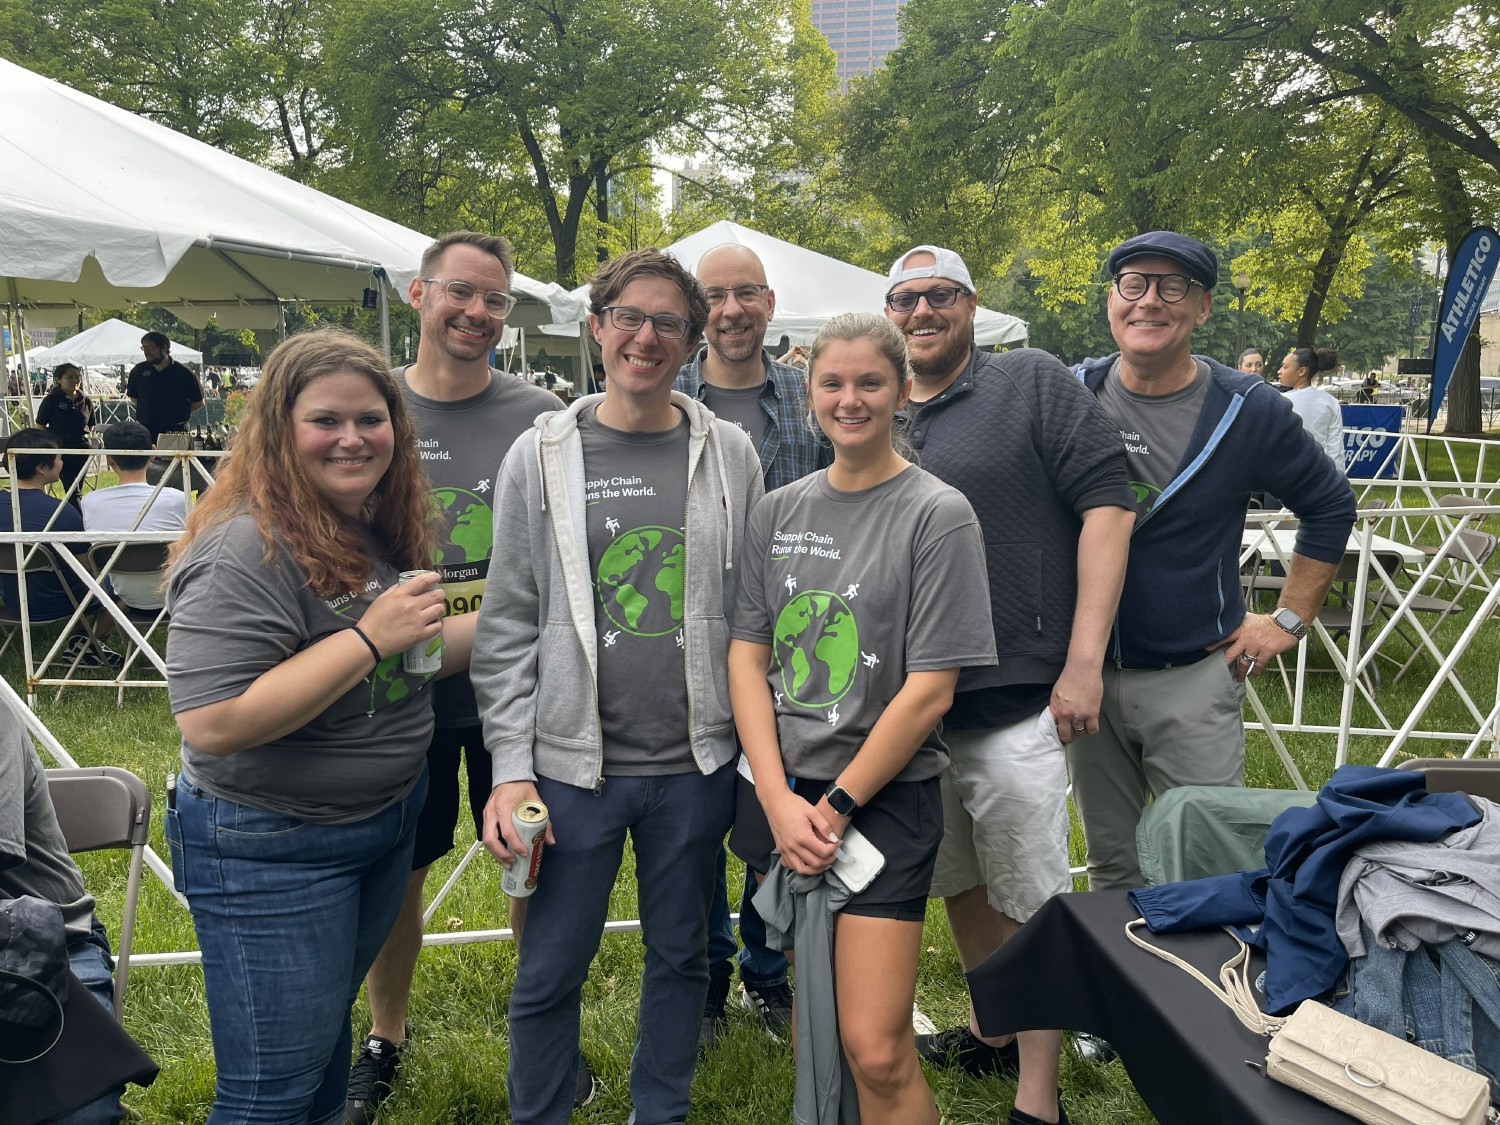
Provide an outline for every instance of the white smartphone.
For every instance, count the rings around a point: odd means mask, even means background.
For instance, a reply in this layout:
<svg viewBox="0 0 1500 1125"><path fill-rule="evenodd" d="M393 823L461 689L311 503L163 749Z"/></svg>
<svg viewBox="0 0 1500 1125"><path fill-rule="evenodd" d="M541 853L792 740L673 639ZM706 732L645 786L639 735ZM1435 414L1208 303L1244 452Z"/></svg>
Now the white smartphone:
<svg viewBox="0 0 1500 1125"><path fill-rule="evenodd" d="M885 866L885 857L856 827L851 826L846 829L839 846L831 870L853 894L857 894L865 890Z"/></svg>

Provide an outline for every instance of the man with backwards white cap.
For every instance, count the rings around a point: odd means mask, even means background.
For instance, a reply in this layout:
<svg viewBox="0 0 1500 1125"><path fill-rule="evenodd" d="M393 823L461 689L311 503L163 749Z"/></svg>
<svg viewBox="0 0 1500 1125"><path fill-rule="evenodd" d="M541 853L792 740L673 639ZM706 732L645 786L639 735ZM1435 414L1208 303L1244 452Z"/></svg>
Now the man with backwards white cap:
<svg viewBox="0 0 1500 1125"><path fill-rule="evenodd" d="M1052 895L1070 889L1064 745L1097 727L1105 646L1123 577L1133 513L1118 429L1056 357L1034 348L983 354L974 345L975 288L959 254L926 244L905 253L892 267L885 312L906 338L915 379L908 433L923 468L964 493L980 519L986 543L998 666L964 670L942 732L952 760L943 780L944 832L931 893L942 896L964 970L981 963ZM932 1063L958 1065L970 1073L1008 1072L1020 1075L1010 1125L1066 1121L1056 1097L1059 1037L1055 1031L983 1038L970 1010L970 1025L919 1038L918 1051Z"/></svg>

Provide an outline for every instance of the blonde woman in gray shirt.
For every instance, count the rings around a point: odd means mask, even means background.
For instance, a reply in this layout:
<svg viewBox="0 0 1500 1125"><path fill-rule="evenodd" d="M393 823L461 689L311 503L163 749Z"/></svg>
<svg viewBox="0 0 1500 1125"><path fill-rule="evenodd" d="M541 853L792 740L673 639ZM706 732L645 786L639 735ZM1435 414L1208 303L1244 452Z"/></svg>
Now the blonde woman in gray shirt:
<svg viewBox="0 0 1500 1125"><path fill-rule="evenodd" d="M883 316L849 313L827 323L812 347L808 380L809 405L834 449L833 465L765 497L750 518L729 656L731 703L753 784L741 775L732 848L762 876L777 862L803 876L828 871L851 824L884 856L884 866L869 884L850 897L834 921L833 977L841 1044L855 1082L861 1118L867 1125L937 1125L937 1110L916 1056L910 1022L926 898L943 829L938 777L948 762L938 731L961 668L995 663L983 543L975 515L963 495L906 460L893 444L894 419L910 394L911 376L902 335Z"/></svg>

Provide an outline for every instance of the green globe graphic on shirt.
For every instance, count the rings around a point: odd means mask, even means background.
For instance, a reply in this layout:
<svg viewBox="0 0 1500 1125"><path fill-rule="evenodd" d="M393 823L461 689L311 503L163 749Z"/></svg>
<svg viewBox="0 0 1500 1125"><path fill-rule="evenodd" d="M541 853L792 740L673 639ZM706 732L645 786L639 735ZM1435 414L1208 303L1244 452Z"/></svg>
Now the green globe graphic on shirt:
<svg viewBox="0 0 1500 1125"><path fill-rule="evenodd" d="M439 487L431 491L443 517L448 540L459 555L454 558L444 546L442 560L451 563L471 563L483 561L489 556L492 537L492 510L484 500L473 492L451 487Z"/></svg>
<svg viewBox="0 0 1500 1125"><path fill-rule="evenodd" d="M681 530L659 526L643 526L619 534L602 553L596 573L596 586L601 603L609 620L625 632L636 636L651 637L669 634L681 627L683 614L683 572L685 557L685 542Z"/></svg>
<svg viewBox="0 0 1500 1125"><path fill-rule="evenodd" d="M780 612L774 626L774 649L786 695L792 702L805 707L827 707L842 698L853 683L859 656L858 630L853 612L844 600L833 592L812 590L798 594Z"/></svg>

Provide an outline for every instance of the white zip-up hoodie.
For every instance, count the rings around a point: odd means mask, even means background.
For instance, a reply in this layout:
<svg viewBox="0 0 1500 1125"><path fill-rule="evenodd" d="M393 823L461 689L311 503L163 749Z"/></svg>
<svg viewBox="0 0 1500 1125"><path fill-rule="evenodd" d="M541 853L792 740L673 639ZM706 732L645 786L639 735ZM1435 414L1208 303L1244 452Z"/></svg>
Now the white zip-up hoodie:
<svg viewBox="0 0 1500 1125"><path fill-rule="evenodd" d="M603 783L604 746L598 708L596 622L585 519L585 472L577 418L605 396L579 398L567 410L544 413L510 450L498 474L494 500L493 547L488 578L475 633L471 671L486 747L492 753L492 785L543 777L579 787L596 788ZM732 760L736 750L727 675L728 619L734 605L738 558L750 512L764 493L759 460L751 441L738 427L718 419L698 401L674 390L671 400L689 419L689 437L683 647L691 751L700 771L708 775Z"/></svg>

